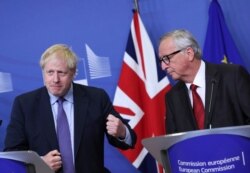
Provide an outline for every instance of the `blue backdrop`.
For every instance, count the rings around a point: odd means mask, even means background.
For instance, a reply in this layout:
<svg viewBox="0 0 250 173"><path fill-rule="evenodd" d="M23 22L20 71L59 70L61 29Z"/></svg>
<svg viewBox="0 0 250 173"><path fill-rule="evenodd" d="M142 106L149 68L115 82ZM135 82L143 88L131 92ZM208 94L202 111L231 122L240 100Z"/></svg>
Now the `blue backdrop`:
<svg viewBox="0 0 250 173"><path fill-rule="evenodd" d="M131 22L132 18L132 11L134 0L84 0L80 1L76 0L42 0L38 1L28 0L21 1L11 0L1 0L0 5L0 117L3 121L0 131L0 149L2 149L5 132L9 119L10 111L14 97L24 92L32 90L43 85L41 71L38 63L41 55L44 50L51 45L57 43L64 43L70 45L80 58L79 75L75 78L79 80L85 79L89 85L105 88L111 99L113 98L119 75ZM139 8L141 16L150 37L157 51L158 39L162 34L171 30L179 28L184 28L190 30L197 39L203 49L204 40L205 40L208 18L208 11L210 0L139 0ZM250 0L218 0L222 8L227 25L248 71L250 71L250 53L249 49L250 41L249 33L250 29L250 22L249 24L250 13L249 8L250 4ZM106 144L105 149L105 164L114 172L124 171L126 166L127 172L138 172L132 167L127 166L128 162L120 154L120 152ZM104 59L110 73L102 76L91 76L91 69L88 59L92 56Z"/></svg>

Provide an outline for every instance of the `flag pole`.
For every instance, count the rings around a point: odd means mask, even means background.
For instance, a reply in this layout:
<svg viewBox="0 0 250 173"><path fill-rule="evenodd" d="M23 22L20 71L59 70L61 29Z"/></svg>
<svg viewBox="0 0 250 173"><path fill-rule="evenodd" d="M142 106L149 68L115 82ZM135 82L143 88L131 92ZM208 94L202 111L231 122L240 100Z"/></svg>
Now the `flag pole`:
<svg viewBox="0 0 250 173"><path fill-rule="evenodd" d="M134 11L137 11L139 14L139 11L138 0L134 0Z"/></svg>

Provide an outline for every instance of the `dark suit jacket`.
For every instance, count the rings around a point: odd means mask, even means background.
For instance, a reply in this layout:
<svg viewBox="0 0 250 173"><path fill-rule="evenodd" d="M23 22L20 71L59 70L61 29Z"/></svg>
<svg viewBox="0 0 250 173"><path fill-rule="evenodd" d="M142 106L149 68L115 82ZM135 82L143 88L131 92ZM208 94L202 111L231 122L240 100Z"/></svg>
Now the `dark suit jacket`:
<svg viewBox="0 0 250 173"><path fill-rule="evenodd" d="M206 83L205 106L205 128L209 128L210 124L213 128L220 127L233 126L250 124L250 77L247 71L240 66L236 65L217 64L206 63ZM188 94L188 90L184 82L179 81L166 95L166 107L167 111L166 116L166 128L167 134L172 133L189 131L193 130L197 130L197 125L193 113L190 101Z"/></svg>
<svg viewBox="0 0 250 173"><path fill-rule="evenodd" d="M130 146L107 134L106 127L106 118L109 113L111 113L121 119L120 115L114 110L108 96L104 90L92 87L73 84L74 108L74 135L75 133L74 143L75 163L76 173L99 173L104 172L104 134L105 132L110 144L123 149L133 148L136 141L136 136L134 132L123 119L123 122L128 128L132 137L133 144ZM16 150L31 150L35 151L42 156L55 149L59 149L54 122L47 88L43 87L36 90L19 96L15 99L12 110L10 123L7 129L7 133L5 141L5 151Z"/></svg>

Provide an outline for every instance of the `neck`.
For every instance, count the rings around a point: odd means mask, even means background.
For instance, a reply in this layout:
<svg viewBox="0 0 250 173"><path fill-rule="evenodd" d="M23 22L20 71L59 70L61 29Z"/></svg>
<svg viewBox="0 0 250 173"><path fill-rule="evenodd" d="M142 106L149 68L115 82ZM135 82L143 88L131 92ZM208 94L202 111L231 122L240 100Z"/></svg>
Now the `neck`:
<svg viewBox="0 0 250 173"><path fill-rule="evenodd" d="M195 77L201 65L201 60L195 59L194 60L192 64L191 63L190 69L185 78L183 81L186 83L193 83Z"/></svg>

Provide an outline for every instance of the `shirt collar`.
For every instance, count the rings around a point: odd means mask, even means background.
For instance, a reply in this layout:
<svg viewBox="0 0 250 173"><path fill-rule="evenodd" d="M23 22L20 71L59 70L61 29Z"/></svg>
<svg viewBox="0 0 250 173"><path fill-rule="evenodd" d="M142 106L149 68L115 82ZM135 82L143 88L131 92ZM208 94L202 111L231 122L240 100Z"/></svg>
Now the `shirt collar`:
<svg viewBox="0 0 250 173"><path fill-rule="evenodd" d="M197 85L199 87L203 87L201 88L205 87L205 64L203 60L201 60L201 64L196 75L194 79L193 84ZM186 83L187 88L190 88L191 83Z"/></svg>
<svg viewBox="0 0 250 173"><path fill-rule="evenodd" d="M73 103L73 85L72 83L69 90L64 97L64 99L71 103ZM57 102L58 98L59 97L55 96L49 92L48 93L50 97L50 101L51 105L55 104Z"/></svg>

